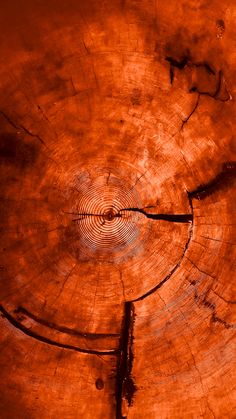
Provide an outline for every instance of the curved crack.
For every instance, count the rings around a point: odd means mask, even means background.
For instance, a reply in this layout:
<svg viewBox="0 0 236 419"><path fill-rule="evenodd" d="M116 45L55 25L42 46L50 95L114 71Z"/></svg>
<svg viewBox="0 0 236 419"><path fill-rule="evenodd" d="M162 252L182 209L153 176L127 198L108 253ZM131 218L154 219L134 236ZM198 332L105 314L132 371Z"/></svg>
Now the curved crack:
<svg viewBox="0 0 236 419"><path fill-rule="evenodd" d="M133 300L131 300L132 303L140 301L144 299L155 292L165 284L179 267L188 249L192 236L192 234L193 226L190 227L189 237L184 249L183 253L179 261L167 276L158 284L153 288L141 296Z"/></svg>
<svg viewBox="0 0 236 419"><path fill-rule="evenodd" d="M179 261L167 276L158 284L153 288L141 296L133 300L131 300L132 303L140 301L144 299L155 292L165 284L171 277L174 273L179 267L189 247L193 233L193 209L192 200L190 196L189 195L189 200L190 206L192 213L190 214L192 217L192 222L190 226L189 232L189 236L188 241L187 241L182 255Z"/></svg>
<svg viewBox="0 0 236 419"><path fill-rule="evenodd" d="M9 323L22 332L26 335L43 343L45 343L52 346L66 349L71 350L82 353L97 355L116 355L120 353L120 349L114 350L108 350L104 351L83 349L73 345L65 344L57 342L53 340L40 335L31 330L27 328L16 320L14 317L9 314L7 310L2 306L0 306L0 311L5 318L9 321Z"/></svg>
<svg viewBox="0 0 236 419"><path fill-rule="evenodd" d="M22 307L18 307L14 312L14 313L18 314L20 313L30 318L36 322L51 329L74 336L78 336L93 340L99 339L102 338L110 338L119 337L120 335L121 334L116 334L94 333L87 333L72 329L64 326L60 326L52 322L49 322L36 316L28 311L28 310Z"/></svg>

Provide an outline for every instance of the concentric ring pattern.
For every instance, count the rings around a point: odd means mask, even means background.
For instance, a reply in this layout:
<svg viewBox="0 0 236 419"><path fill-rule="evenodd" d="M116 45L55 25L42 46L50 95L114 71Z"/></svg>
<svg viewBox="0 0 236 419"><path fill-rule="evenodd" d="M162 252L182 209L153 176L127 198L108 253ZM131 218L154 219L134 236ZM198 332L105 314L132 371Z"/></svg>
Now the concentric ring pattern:
<svg viewBox="0 0 236 419"><path fill-rule="evenodd" d="M92 181L86 190L84 187L72 212L72 221L76 226L80 238L79 243L80 251L89 256L96 255L96 258L106 258L113 255L120 255L128 250L132 249L139 237L139 229L137 224L140 214L129 210L140 206L140 200L137 193L134 189L127 189L121 180L114 176L105 174Z"/></svg>
<svg viewBox="0 0 236 419"><path fill-rule="evenodd" d="M0 272L1 370L0 417L14 419L83 418L174 419L235 417L234 368L235 303L234 274L236 217L234 193L236 158L235 135L235 56L232 52L236 32L234 0L186 0L162 2L148 0L67 0L12 0L2 3L0 15L1 28L0 87Z"/></svg>

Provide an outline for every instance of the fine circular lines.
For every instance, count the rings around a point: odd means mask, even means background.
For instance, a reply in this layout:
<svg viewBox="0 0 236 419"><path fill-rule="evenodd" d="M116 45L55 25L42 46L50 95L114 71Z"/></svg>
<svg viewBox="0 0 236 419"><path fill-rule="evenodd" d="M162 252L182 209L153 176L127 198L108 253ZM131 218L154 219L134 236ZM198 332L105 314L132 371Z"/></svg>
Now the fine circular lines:
<svg viewBox="0 0 236 419"><path fill-rule="evenodd" d="M137 225L140 214L127 210L133 208L140 206L140 201L137 193L126 188L121 180L111 175L108 183L107 180L107 173L91 182L85 190L84 187L82 193L78 195L77 201L71 213L73 216L72 221L79 236L79 244L80 250L88 256L96 255L97 258L106 258L110 256L117 257L121 257L122 252L132 249L139 235L139 229Z"/></svg>

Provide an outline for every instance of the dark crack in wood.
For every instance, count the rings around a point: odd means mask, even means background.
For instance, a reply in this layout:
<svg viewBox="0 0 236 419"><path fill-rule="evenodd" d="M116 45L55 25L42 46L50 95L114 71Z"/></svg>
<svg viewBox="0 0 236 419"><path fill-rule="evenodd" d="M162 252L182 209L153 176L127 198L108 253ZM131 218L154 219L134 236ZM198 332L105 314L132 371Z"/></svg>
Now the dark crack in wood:
<svg viewBox="0 0 236 419"><path fill-rule="evenodd" d="M41 342L52 346L66 349L82 353L97 355L115 355L119 354L119 350L105 350L107 351L91 350L83 349L73 345L65 344L57 342L53 340L40 335L36 333L30 329L27 328L18 321L2 306L0 306L0 311L4 317L8 320L10 324L20 331L24 333L26 335Z"/></svg>
<svg viewBox="0 0 236 419"><path fill-rule="evenodd" d="M18 125L14 123L8 115L6 115L1 109L0 113L14 129L18 130L21 129L28 135L32 137L37 138L46 148L47 146L43 139L37 134L32 133L32 132L23 125L22 124L18 124Z"/></svg>
<svg viewBox="0 0 236 419"><path fill-rule="evenodd" d="M219 190L226 189L233 186L234 182L236 178L236 161L231 161L233 162L227 162L222 165L222 169L220 173L218 173L216 177L208 182L208 183L204 185L200 185L197 189L188 193L190 199L194 198L200 200L201 200L211 195Z"/></svg>
<svg viewBox="0 0 236 419"><path fill-rule="evenodd" d="M105 214L101 213L102 214L90 213L82 213L68 212L64 212L64 213L72 215L76 215L80 217L78 218L72 219L72 221L80 221L84 219L86 217L101 217L110 221L114 218L121 218L125 215L124 212L138 212L150 219L156 220L160 220L165 221L177 223L192 223L193 219L193 215L191 213L189 214L159 214L147 213L144 209L140 208L124 208L115 213L109 219L109 214Z"/></svg>
<svg viewBox="0 0 236 419"><path fill-rule="evenodd" d="M121 335L119 334L114 334L96 333L92 333L84 332L66 327L64 326L60 326L50 321L50 322L39 317L30 312L26 309L22 307L19 307L13 311L17 314L22 314L26 316L35 321L35 322L54 330L73 336L83 337L91 340L95 340L103 338L111 338L118 337Z"/></svg>
<svg viewBox="0 0 236 419"><path fill-rule="evenodd" d="M195 105L194 105L192 110L187 117L183 120L182 119L182 124L180 128L180 132L184 127L187 122L188 124L188 122L194 113L196 111L199 104L200 94L198 94L197 99Z"/></svg>
<svg viewBox="0 0 236 419"><path fill-rule="evenodd" d="M124 405L131 406L133 402L134 394L137 389L134 380L132 376L132 369L133 361L134 357L132 348L133 344L133 330L135 317L134 306L132 302L126 302L124 309L124 315L121 335L120 342L120 353L118 361L117 370L116 393L116 419L123 419L127 417L123 409Z"/></svg>
<svg viewBox="0 0 236 419"><path fill-rule="evenodd" d="M154 293L164 285L171 277L174 273L180 266L185 255L189 247L189 246L192 236L193 227L192 224L189 230L189 235L188 240L184 248L184 250L181 257L179 261L174 267L168 275L159 283L153 288L141 296L131 301L133 302L133 303L144 299Z"/></svg>
<svg viewBox="0 0 236 419"><path fill-rule="evenodd" d="M216 73L214 69L210 65L209 63L205 62L195 62L197 63L192 62L189 55L185 55L181 60L178 60L173 57L168 56L164 59L169 62L170 66L170 82L172 86L174 79L174 68L178 68L180 70L184 70L187 66L191 68L192 67L198 68L203 67L209 75L212 75L218 77L217 83L216 85L216 89L214 93L210 93L209 91L205 91L199 90L197 86L194 85L189 88L189 93L193 93L195 92L199 94L199 95L203 95L208 96L214 99L222 102L226 102L232 99L232 97L225 85L225 90L226 96L223 98L221 94L223 86L223 72L221 69Z"/></svg>

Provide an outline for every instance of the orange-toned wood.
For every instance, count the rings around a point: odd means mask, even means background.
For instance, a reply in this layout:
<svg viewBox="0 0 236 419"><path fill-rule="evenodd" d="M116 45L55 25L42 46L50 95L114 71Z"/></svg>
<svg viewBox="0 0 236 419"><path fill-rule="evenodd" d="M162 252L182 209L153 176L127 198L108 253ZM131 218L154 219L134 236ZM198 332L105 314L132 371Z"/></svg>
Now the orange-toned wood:
<svg viewBox="0 0 236 419"><path fill-rule="evenodd" d="M0 415L3 419L106 418L110 419L203 418L232 418L236 415L235 376L235 198L236 166L235 127L235 5L233 0L194 1L186 0L164 2L127 0L115 1L10 0L0 5L0 218L1 240L0 250L1 370Z"/></svg>

